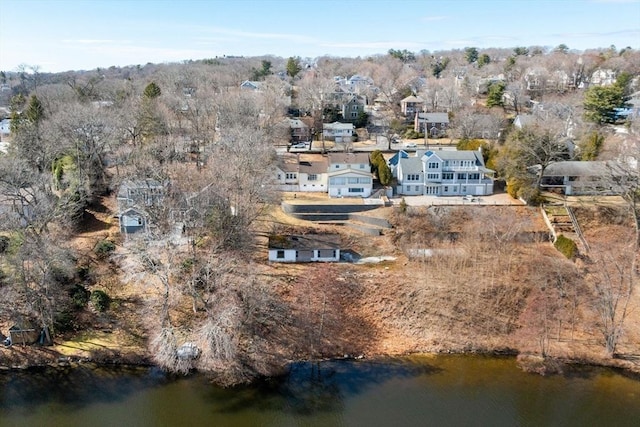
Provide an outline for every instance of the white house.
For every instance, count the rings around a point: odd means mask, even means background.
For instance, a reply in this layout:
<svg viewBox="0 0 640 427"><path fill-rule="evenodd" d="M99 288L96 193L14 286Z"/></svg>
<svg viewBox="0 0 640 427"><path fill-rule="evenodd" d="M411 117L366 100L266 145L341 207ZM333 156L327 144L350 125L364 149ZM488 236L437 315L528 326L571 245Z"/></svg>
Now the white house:
<svg viewBox="0 0 640 427"><path fill-rule="evenodd" d="M485 167L481 150L474 150L452 151L447 150L435 151L427 151L422 157L425 184L424 185L424 194L448 196L455 195L489 195L493 193L493 177L494 171Z"/></svg>
<svg viewBox="0 0 640 427"><path fill-rule="evenodd" d="M328 162L327 157L315 154L305 154L287 153L279 157L275 172L275 183L281 191L298 192L327 192L328 185Z"/></svg>
<svg viewBox="0 0 640 427"><path fill-rule="evenodd" d="M328 177L328 189L329 197L368 197L372 194L373 180L368 153L329 153L328 158L329 162Z"/></svg>
<svg viewBox="0 0 640 427"><path fill-rule="evenodd" d="M328 161L326 157L322 156L316 159L306 159L302 155L299 160L299 182L298 191L305 192L328 192Z"/></svg>
<svg viewBox="0 0 640 427"><path fill-rule="evenodd" d="M397 163L396 174L398 185L398 193L405 195L424 195L424 175L422 159L418 156L408 157L410 156L404 157L400 156Z"/></svg>
<svg viewBox="0 0 640 427"><path fill-rule="evenodd" d="M481 150L468 150L460 151L441 150L437 151L418 151L414 157L399 157L397 166L396 175L398 182L395 193L403 195L433 195L440 196L489 195L493 193L493 170L485 168Z"/></svg>
<svg viewBox="0 0 640 427"><path fill-rule="evenodd" d="M148 215L143 210L136 208L129 208L118 214L120 228L120 232L124 234L131 234L146 231L149 224L147 219Z"/></svg>
<svg viewBox="0 0 640 427"><path fill-rule="evenodd" d="M345 123L335 122L333 123L327 123L323 124L323 134L325 139L329 140L333 140L337 142L351 142L354 131L354 127L353 123Z"/></svg>
<svg viewBox="0 0 640 427"><path fill-rule="evenodd" d="M327 235L311 234L304 235L293 235L289 236L275 235L269 237L268 250L268 258L270 262L336 262L340 260L340 236L331 234Z"/></svg>

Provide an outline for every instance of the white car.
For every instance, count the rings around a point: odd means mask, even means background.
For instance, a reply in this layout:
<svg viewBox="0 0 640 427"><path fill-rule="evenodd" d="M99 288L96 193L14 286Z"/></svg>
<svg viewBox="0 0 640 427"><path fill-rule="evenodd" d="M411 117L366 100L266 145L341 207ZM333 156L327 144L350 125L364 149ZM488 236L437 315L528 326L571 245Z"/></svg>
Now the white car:
<svg viewBox="0 0 640 427"><path fill-rule="evenodd" d="M293 144L292 143L291 148L305 148L309 145L308 144L307 142L298 142L300 143Z"/></svg>
<svg viewBox="0 0 640 427"><path fill-rule="evenodd" d="M416 148L417 146L417 144L412 142L411 143L407 143L406 146L408 148Z"/></svg>

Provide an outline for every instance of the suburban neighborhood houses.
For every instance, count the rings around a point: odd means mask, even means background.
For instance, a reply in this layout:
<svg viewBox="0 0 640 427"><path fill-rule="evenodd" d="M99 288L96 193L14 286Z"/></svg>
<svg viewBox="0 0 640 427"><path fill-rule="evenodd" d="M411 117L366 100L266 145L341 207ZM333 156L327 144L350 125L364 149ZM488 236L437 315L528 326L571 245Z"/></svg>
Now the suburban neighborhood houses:
<svg viewBox="0 0 640 427"><path fill-rule="evenodd" d="M201 369L226 386L285 372L290 361L418 352L512 352L528 356L536 372L556 367L555 359L580 358L640 372L636 355L638 343L637 249L640 245L639 128L640 52L633 48L584 51L558 48L524 47L482 49L471 46L439 52L395 50L359 58L241 57L225 56L187 61L50 74L31 69L3 72L0 118L0 287L13 304L0 307L0 333L15 325L37 325L30 329L50 332L57 349L38 357L45 359L74 347L79 335L96 343L77 360L140 360L183 375ZM33 344L37 337L13 331L25 341L1 350L20 360L12 346ZM348 25L351 11L334 12Z"/></svg>

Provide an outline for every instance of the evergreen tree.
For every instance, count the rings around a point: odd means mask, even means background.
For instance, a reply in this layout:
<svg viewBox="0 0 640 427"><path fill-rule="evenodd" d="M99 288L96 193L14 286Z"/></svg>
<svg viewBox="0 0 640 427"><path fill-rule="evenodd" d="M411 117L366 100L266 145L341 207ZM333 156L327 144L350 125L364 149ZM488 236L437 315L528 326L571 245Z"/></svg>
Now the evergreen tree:
<svg viewBox="0 0 640 427"><path fill-rule="evenodd" d="M494 82L489 86L488 90L487 107L504 106L503 100L503 96L506 86L504 82Z"/></svg>
<svg viewBox="0 0 640 427"><path fill-rule="evenodd" d="M287 72L287 73L291 78L295 78L297 74L301 71L300 61L299 58L290 57L287 62L286 68Z"/></svg>
<svg viewBox="0 0 640 427"><path fill-rule="evenodd" d="M478 49L474 47L469 47L465 48L465 58L469 64L473 63L477 61L479 53L478 54Z"/></svg>
<svg viewBox="0 0 640 427"><path fill-rule="evenodd" d="M161 90L159 86L154 82L151 82L146 86L144 90L143 95L146 99L154 99L160 96L161 94Z"/></svg>

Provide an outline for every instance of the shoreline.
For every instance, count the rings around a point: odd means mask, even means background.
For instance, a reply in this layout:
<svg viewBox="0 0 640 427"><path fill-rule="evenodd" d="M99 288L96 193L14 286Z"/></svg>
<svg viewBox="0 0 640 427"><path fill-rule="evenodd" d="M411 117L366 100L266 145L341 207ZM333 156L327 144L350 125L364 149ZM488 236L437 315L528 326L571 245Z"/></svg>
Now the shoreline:
<svg viewBox="0 0 640 427"><path fill-rule="evenodd" d="M520 352L514 349L497 349L488 351L472 350L461 351L449 350L426 352L419 352L411 351L394 354L348 355L313 359L301 359L291 360L282 365L284 371L293 364L350 361L362 361L402 359L417 357L462 356L506 357L515 359L518 367L521 371L543 376L564 375L566 367L584 366L588 367L612 369L633 380L640 381L640 364L627 359L615 358L606 360L581 357L582 358L555 357L551 356L543 357L537 354ZM0 364L0 372L22 372L44 368L60 369L65 368L77 368L91 365L96 368L104 368L115 367L160 369L167 374L180 375L161 368L143 355L132 354L131 357L113 358L109 360L102 360L80 356L59 356L56 360L42 361L38 363L18 364L8 365ZM276 378L282 375L279 371L269 375L257 376L254 380L238 384L249 384L265 379ZM196 369L192 373L205 375L214 373L207 371L200 371ZM227 387L221 384L216 385Z"/></svg>

